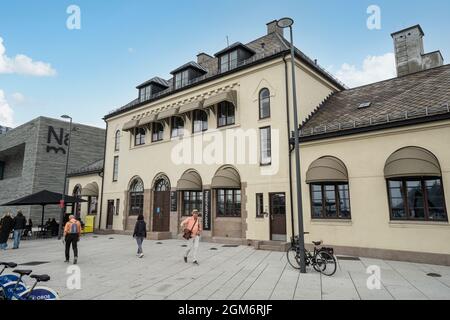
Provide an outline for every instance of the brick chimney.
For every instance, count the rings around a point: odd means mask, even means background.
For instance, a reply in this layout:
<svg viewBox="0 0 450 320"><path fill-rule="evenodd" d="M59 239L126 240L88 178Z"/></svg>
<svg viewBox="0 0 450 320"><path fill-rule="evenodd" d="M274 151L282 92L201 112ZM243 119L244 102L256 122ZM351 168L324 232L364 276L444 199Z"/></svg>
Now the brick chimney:
<svg viewBox="0 0 450 320"><path fill-rule="evenodd" d="M267 34L276 33L284 37L284 29L277 26L277 24L278 20L274 20L266 24L267 26Z"/></svg>
<svg viewBox="0 0 450 320"><path fill-rule="evenodd" d="M400 31L396 32L391 35L393 37L395 50L397 73L398 77L404 76L413 73L426 70L432 68L442 66L444 62L441 52L437 51L425 54L423 42L424 33L420 25L417 25Z"/></svg>

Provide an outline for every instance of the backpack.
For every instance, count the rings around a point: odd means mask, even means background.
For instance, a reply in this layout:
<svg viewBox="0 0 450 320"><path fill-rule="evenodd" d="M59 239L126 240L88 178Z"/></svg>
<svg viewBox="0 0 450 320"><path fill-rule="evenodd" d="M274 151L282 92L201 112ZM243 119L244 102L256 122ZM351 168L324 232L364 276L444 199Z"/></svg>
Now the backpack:
<svg viewBox="0 0 450 320"><path fill-rule="evenodd" d="M72 234L78 234L78 226L76 222L75 223L71 223L70 228L70 229L69 233Z"/></svg>

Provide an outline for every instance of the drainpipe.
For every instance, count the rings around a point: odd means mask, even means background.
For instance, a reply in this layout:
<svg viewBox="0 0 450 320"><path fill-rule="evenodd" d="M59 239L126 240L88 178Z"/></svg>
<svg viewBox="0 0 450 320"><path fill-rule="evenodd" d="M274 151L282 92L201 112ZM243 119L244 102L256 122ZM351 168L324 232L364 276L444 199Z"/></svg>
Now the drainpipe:
<svg viewBox="0 0 450 320"><path fill-rule="evenodd" d="M289 182L290 204L291 220L291 224L292 238L295 234L294 225L294 219L293 200L292 177L292 152L294 149L292 148L290 143L291 139L290 118L289 107L289 102L288 79L288 67L286 59L287 53L283 54L283 59L285 67L285 80L286 100L286 104L287 126L288 135L289 159L289 166L288 164L289 172Z"/></svg>
<svg viewBox="0 0 450 320"><path fill-rule="evenodd" d="M101 230L101 224L103 208L104 192L104 178L105 174L106 150L107 143L108 127L108 122L105 120L104 120L106 124L105 138L104 147L103 162L104 160L102 175L101 197L100 203L99 222L98 230Z"/></svg>

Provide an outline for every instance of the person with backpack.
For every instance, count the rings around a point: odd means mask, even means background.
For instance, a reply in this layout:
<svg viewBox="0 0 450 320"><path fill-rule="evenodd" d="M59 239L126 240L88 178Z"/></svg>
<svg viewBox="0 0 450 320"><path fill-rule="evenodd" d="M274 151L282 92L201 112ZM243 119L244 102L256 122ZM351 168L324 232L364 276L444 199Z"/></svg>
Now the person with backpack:
<svg viewBox="0 0 450 320"><path fill-rule="evenodd" d="M145 223L143 214L140 214L137 219L134 230L133 236L136 240L138 247L137 255L139 258L143 258L143 256L144 256L142 247L143 241L147 236L146 221Z"/></svg>
<svg viewBox="0 0 450 320"><path fill-rule="evenodd" d="M9 238L10 234L13 229L14 223L9 212L6 212L2 219L0 221L0 250L6 250L8 245L7 242Z"/></svg>
<svg viewBox="0 0 450 320"><path fill-rule="evenodd" d="M25 229L26 225L26 219L23 215L23 213L19 210L16 216L13 220L13 226L14 230L13 232L14 240L13 249L18 249L19 247L20 241L23 234L23 230Z"/></svg>
<svg viewBox="0 0 450 320"><path fill-rule="evenodd" d="M81 232L81 225L79 221L75 219L74 215L69 215L69 221L65 225L64 229L65 249L65 255L66 259L65 262L68 263L70 258L70 247L72 246L74 254L74 264L77 264L78 254L78 249L77 245Z"/></svg>
<svg viewBox="0 0 450 320"><path fill-rule="evenodd" d="M183 237L189 241L188 247L184 255L184 262L187 263L188 261L188 255L192 250L193 256L193 264L198 265L197 256L198 249L200 240L200 236L202 231L202 226L199 217L199 211L195 209L192 212L192 216L187 218L181 223L181 227L184 228L184 232Z"/></svg>

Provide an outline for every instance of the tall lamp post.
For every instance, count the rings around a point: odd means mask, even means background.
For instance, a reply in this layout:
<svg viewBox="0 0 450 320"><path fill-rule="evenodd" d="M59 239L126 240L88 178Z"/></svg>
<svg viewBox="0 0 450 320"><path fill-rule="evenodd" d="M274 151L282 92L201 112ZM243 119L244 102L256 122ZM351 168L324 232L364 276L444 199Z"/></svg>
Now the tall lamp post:
<svg viewBox="0 0 450 320"><path fill-rule="evenodd" d="M290 32L291 59L291 63L293 102L294 121L295 149L296 173L297 202L298 214L298 230L299 234L300 256L300 273L306 273L305 248L303 218L303 210L302 199L301 182L300 161L299 138L298 112L297 107L296 81L295 72L295 49L293 41L293 30L292 26L294 23L293 19L289 18L282 18L277 22L277 26L281 28L289 28Z"/></svg>
<svg viewBox="0 0 450 320"><path fill-rule="evenodd" d="M61 207L60 217L59 222L60 220L60 225L58 235L58 239L59 241L62 237L63 229L64 228L63 223L65 211L65 197L66 191L67 175L69 162L70 152L71 139L72 125L72 119L70 116L66 115L62 115L61 118L65 119L69 119L69 131L68 146L66 160L64 179L64 183L62 197L60 205Z"/></svg>

